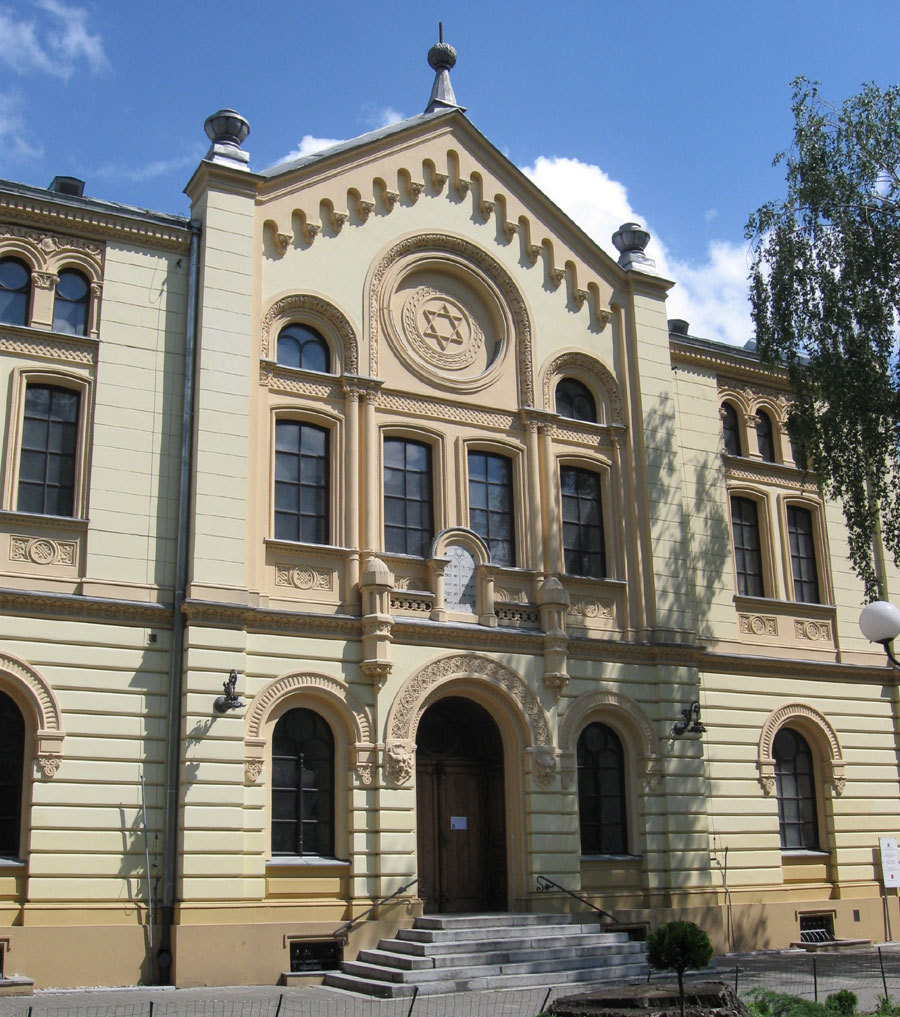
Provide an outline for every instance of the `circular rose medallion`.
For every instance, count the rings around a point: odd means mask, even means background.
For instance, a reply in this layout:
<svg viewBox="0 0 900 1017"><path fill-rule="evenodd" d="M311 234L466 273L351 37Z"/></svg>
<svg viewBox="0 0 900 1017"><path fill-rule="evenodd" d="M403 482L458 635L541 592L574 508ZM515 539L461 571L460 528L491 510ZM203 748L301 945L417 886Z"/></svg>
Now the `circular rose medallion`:
<svg viewBox="0 0 900 1017"><path fill-rule="evenodd" d="M427 362L444 370L461 370L472 364L478 356L484 344L484 334L477 322L457 300L430 287L420 286L412 292L406 301L403 314L406 334L413 349Z"/></svg>

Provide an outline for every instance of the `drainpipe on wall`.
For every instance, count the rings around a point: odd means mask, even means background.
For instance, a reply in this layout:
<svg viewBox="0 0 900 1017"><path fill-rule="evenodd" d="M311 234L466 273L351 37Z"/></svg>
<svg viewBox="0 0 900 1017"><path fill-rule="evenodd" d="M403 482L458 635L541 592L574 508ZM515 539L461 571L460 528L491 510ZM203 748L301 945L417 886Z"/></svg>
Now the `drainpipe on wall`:
<svg viewBox="0 0 900 1017"><path fill-rule="evenodd" d="M160 984L171 984L172 954L171 943L178 869L178 822L183 679L184 623L182 611L187 585L190 526L189 513L193 451L193 435L196 361L195 352L200 263L199 248L202 226L199 220L193 219L190 223L191 232L184 372L183 408L174 593L165 779L163 881L160 940L156 958Z"/></svg>

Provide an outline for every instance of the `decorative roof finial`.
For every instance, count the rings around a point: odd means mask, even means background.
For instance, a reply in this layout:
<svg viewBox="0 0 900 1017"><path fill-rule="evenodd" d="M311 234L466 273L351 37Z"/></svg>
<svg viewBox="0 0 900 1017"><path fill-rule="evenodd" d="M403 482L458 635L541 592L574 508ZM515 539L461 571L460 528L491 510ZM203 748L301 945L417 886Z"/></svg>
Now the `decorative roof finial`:
<svg viewBox="0 0 900 1017"><path fill-rule="evenodd" d="M429 64L436 72L435 78L425 113L431 113L441 109L454 109L465 110L457 103L450 79L449 72L455 64L457 59L457 52L451 45L443 41L443 34L442 23L439 23L439 42L429 49L427 58Z"/></svg>

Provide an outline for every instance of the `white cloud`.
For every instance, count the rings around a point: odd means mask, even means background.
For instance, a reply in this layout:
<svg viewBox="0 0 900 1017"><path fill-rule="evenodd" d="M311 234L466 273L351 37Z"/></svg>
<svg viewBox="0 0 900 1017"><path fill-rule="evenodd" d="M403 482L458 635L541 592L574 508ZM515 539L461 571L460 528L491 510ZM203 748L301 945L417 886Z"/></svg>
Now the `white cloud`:
<svg viewBox="0 0 900 1017"><path fill-rule="evenodd" d="M704 218L706 222L711 222L718 217L719 213L717 209L713 208L709 208L704 214Z"/></svg>
<svg viewBox="0 0 900 1017"><path fill-rule="evenodd" d="M24 74L37 72L68 80L82 62L95 72L107 67L101 36L89 32L87 26L88 12L82 8L68 5L58 0L34 0L37 17L22 15L22 10L0 5L0 60L17 73Z"/></svg>
<svg viewBox="0 0 900 1017"><path fill-rule="evenodd" d="M23 104L20 96L15 93L0 93L0 152L4 153L0 165L40 159L44 153L43 147L38 140L32 137L22 112Z"/></svg>
<svg viewBox="0 0 900 1017"><path fill-rule="evenodd" d="M138 183L163 176L173 172L195 166L203 157L203 149L199 146L189 154L166 160L155 160L141 166L128 167L117 164L108 163L90 172L90 178L96 178L118 180L124 180L134 183Z"/></svg>
<svg viewBox="0 0 900 1017"><path fill-rule="evenodd" d="M721 240L709 243L705 260L698 264L681 261L671 256L650 222L632 208L625 186L609 177L600 167L569 158L541 156L523 171L611 256L618 257L610 238L622 223L633 221L641 222L653 236L645 254L655 260L659 274L675 280L676 285L669 293L667 304L669 317L687 319L692 335L743 345L753 335L749 312L747 276L749 265L746 246Z"/></svg>
<svg viewBox="0 0 900 1017"><path fill-rule="evenodd" d="M407 119L404 115L392 107L387 107L377 108L373 107L367 110L364 119L365 123L375 130L393 125Z"/></svg>
<svg viewBox="0 0 900 1017"><path fill-rule="evenodd" d="M298 146L276 161L273 166L279 165L282 163L305 157L342 143L339 139L318 138L311 135L304 135Z"/></svg>

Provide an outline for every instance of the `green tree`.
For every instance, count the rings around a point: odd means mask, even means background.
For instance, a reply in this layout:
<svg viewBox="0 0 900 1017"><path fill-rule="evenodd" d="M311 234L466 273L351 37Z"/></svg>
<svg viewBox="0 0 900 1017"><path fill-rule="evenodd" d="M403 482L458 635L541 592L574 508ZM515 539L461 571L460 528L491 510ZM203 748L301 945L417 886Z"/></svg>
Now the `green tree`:
<svg viewBox="0 0 900 1017"><path fill-rule="evenodd" d="M647 958L650 965L654 968L662 970L673 970L677 973L680 1001L681 1017L685 1015L685 1003L683 977L686 970L706 967L709 963L713 953L708 935L694 923L687 921L674 921L661 925L647 936Z"/></svg>
<svg viewBox="0 0 900 1017"><path fill-rule="evenodd" d="M879 592L876 546L882 541L900 564L900 385L897 344L900 303L900 87L882 90L871 84L836 108L820 97L817 83L799 77L793 84L794 135L792 148L774 159L786 167L787 197L764 205L748 221L745 234L752 243L751 300L758 350L764 362L786 368L795 394L788 428L801 464L816 472L826 494L841 501L849 533L850 561L871 599Z"/></svg>

